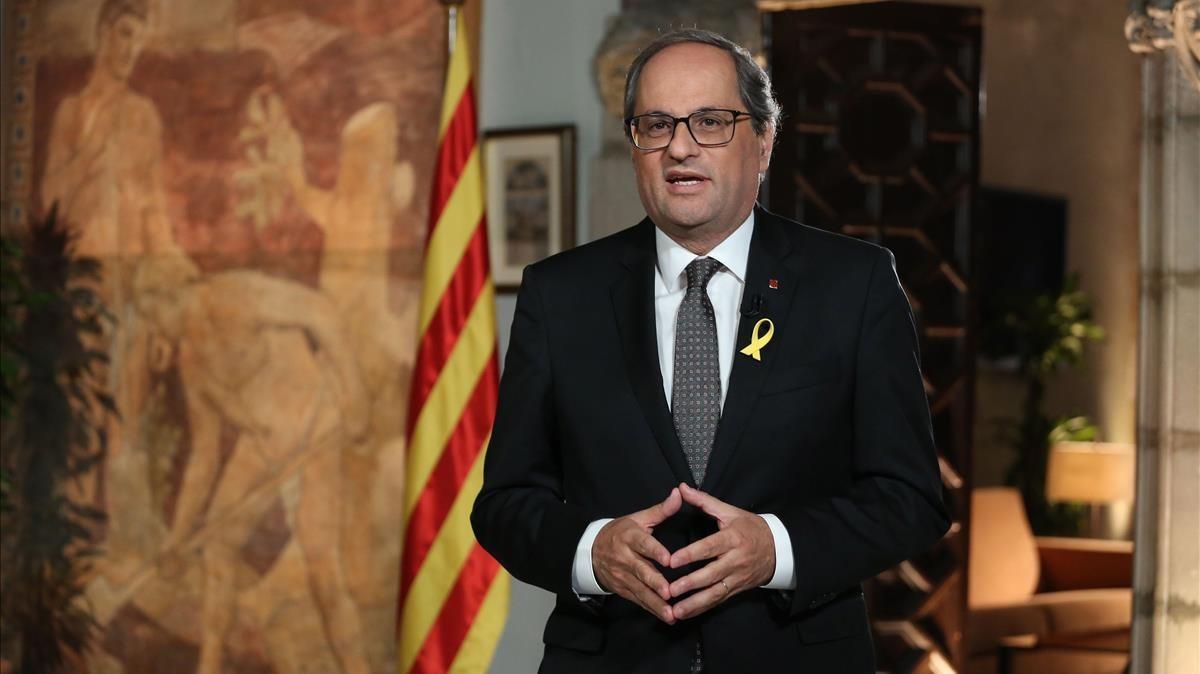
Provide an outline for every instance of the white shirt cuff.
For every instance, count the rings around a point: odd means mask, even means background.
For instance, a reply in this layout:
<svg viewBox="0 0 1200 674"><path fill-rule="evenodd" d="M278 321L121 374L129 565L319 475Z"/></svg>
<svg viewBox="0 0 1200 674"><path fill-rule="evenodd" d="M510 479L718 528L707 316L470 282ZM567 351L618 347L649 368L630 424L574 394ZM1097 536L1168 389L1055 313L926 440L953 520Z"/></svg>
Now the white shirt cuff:
<svg viewBox="0 0 1200 674"><path fill-rule="evenodd" d="M794 590L796 586L796 576L794 564L793 552L790 540L790 536L782 522L778 517L772 514L760 514L771 530L774 542L775 552L775 571L771 580L762 588L774 590Z"/></svg>
<svg viewBox="0 0 1200 674"><path fill-rule="evenodd" d="M611 593L606 591L600 586L595 577L592 561L592 549L595 539L600 531L607 523L611 522L613 518L593 520L585 529L578 543L572 567L571 581L573 590L582 600L588 595L606 595Z"/></svg>

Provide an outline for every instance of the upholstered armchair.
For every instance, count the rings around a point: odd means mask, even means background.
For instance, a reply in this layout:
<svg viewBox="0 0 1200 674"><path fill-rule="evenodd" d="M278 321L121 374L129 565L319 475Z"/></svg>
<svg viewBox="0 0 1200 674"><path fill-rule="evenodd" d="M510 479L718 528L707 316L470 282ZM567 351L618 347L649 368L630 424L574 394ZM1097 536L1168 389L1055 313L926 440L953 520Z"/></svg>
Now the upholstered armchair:
<svg viewBox="0 0 1200 674"><path fill-rule="evenodd" d="M1009 488L982 488L973 490L968 572L968 619L967 624L968 674L993 674L997 671L999 650L1019 635L1028 635L1027 644L1064 635L1118 635L1129 630L1131 619L1132 544L1127 541L1033 537L1019 492ZM1041 657L1054 659L1054 664L1044 670L1059 673L1121 671L1128 656L1118 651L1090 652L1085 648L1050 653L1049 647ZM1013 671L1043 671L1035 663L1040 653L1028 648L1022 655L1024 664Z"/></svg>

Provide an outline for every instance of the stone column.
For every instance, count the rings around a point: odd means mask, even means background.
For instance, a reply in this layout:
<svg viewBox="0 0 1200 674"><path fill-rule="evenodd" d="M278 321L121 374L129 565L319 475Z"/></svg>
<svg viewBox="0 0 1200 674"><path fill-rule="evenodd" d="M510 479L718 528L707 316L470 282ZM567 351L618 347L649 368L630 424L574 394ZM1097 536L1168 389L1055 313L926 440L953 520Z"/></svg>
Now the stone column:
<svg viewBox="0 0 1200 674"><path fill-rule="evenodd" d="M1139 351L1138 443L1132 671L1136 674L1200 673L1200 90L1187 73L1196 67L1185 60L1188 53L1170 49L1147 56L1144 65L1144 126L1141 195L1141 297Z"/></svg>

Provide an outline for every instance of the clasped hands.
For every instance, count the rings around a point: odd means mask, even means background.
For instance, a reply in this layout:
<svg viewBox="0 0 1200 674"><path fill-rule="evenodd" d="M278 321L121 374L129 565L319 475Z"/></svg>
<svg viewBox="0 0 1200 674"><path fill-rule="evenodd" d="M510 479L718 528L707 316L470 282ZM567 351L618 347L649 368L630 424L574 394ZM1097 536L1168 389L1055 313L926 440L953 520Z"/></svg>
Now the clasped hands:
<svg viewBox="0 0 1200 674"><path fill-rule="evenodd" d="M603 588L639 605L667 624L699 615L739 592L761 586L769 582L775 571L774 541L770 528L762 517L728 504L682 482L661 503L607 523L599 532L592 546L593 569L597 580ZM719 531L672 553L651 535L654 528L677 513L685 502L696 507L717 521ZM705 559L712 560L707 565L669 584L652 561L662 567L677 568ZM696 593L674 604L670 601L692 591Z"/></svg>

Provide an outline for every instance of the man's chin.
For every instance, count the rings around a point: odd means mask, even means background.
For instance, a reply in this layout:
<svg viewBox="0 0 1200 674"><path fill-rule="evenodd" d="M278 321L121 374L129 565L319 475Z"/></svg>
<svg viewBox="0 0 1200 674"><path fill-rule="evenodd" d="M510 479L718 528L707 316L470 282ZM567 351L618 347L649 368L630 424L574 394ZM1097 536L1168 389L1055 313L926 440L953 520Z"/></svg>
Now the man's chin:
<svg viewBox="0 0 1200 674"><path fill-rule="evenodd" d="M665 209L662 213L663 224L682 231L688 231L703 227L713 221L713 214L707 210L689 209Z"/></svg>

